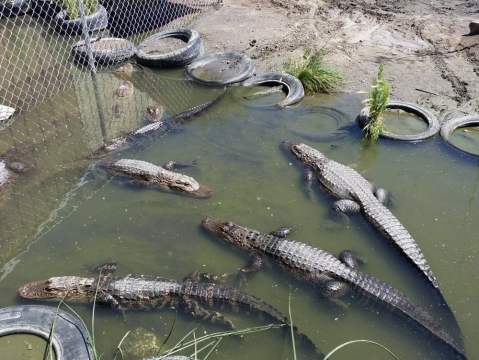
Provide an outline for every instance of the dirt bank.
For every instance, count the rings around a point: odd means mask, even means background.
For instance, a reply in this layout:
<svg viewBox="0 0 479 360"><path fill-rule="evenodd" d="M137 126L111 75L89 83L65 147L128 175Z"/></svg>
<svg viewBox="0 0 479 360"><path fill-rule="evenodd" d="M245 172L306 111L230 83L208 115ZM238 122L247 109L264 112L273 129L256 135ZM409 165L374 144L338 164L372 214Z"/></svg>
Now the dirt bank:
<svg viewBox="0 0 479 360"><path fill-rule="evenodd" d="M342 90L352 92L367 91L371 80L377 70L378 64L385 63L387 78L392 82L394 98L416 102L434 109L438 115L446 115L449 111L479 112L479 36L463 36L469 32L468 24L471 20L479 20L479 6L477 1L439 0L432 1L386 0L225 0L223 7L200 18L192 25L204 35L207 51L236 50L245 52L255 60L258 70L279 69L288 58L300 55L305 47L324 48L329 51L328 61L342 71L346 80Z"/></svg>

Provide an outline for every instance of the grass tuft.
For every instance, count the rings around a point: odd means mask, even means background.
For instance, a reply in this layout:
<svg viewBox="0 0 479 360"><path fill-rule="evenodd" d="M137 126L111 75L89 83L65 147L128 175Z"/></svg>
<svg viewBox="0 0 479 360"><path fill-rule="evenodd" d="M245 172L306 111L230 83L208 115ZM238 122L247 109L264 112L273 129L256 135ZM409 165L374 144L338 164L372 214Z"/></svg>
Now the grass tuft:
<svg viewBox="0 0 479 360"><path fill-rule="evenodd" d="M365 102L369 108L369 119L364 129L366 138L372 142L376 142L384 129L384 113L390 98L390 91L391 91L389 82L384 77L384 66L380 64L377 77L373 82L370 92L369 97Z"/></svg>
<svg viewBox="0 0 479 360"><path fill-rule="evenodd" d="M329 93L333 91L343 83L343 77L339 72L326 65L324 61L325 51L316 51L314 52L310 49L305 49L304 53L301 59L297 60L291 60L284 66L284 71L298 78L302 83L306 93L308 94L323 93Z"/></svg>
<svg viewBox="0 0 479 360"><path fill-rule="evenodd" d="M297 360L297 356L295 342L294 331L294 327L292 315L291 306L291 292L289 295L288 302L288 306L289 320L290 324L289 324L291 336L292 347L293 355L293 359L296 360Z"/></svg>
<svg viewBox="0 0 479 360"><path fill-rule="evenodd" d="M341 344L328 353L323 359L323 360L327 360L331 358L330 357L341 349L352 344L361 343L365 343L374 345L386 351L392 357L397 360L400 360L398 356L393 353L393 352L383 345L379 343L375 342L371 340L365 340L362 339L358 340L354 340L346 342L342 344Z"/></svg>

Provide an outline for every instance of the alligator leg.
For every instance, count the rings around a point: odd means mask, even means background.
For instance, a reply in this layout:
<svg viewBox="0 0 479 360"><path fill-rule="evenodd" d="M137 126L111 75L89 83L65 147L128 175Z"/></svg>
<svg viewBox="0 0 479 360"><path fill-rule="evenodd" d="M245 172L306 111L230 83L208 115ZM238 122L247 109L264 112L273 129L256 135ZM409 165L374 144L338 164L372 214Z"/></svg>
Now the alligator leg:
<svg viewBox="0 0 479 360"><path fill-rule="evenodd" d="M308 166L303 168L303 179L304 181L306 194L309 200L313 200L312 194L313 192L312 188L314 179L314 172L311 168L311 167Z"/></svg>
<svg viewBox="0 0 479 360"><path fill-rule="evenodd" d="M254 254L252 254L249 259L248 263L238 271L237 275L238 287L242 287L243 284L247 282L249 276L250 276L255 273L261 271L264 266L264 260L261 256Z"/></svg>
<svg viewBox="0 0 479 360"><path fill-rule="evenodd" d="M349 250L343 250L343 252L342 250L337 258L347 266L353 269L357 269L366 262L360 257L353 252Z"/></svg>
<svg viewBox="0 0 479 360"><path fill-rule="evenodd" d="M227 277L231 276L230 275L225 273L221 274L215 274L203 272L195 271L185 276L187 277L184 277L183 281L188 281L188 280L196 282L218 283L224 283Z"/></svg>
<svg viewBox="0 0 479 360"><path fill-rule="evenodd" d="M350 288L348 284L339 280L333 278L326 274L323 273L316 279L319 283L319 287L321 295L343 310L347 309L348 305L340 299L349 293Z"/></svg>
<svg viewBox="0 0 479 360"><path fill-rule="evenodd" d="M374 189L374 194L377 199L383 204L386 205L389 203L390 199L390 195L388 191L383 188L382 188L379 187Z"/></svg>
<svg viewBox="0 0 479 360"><path fill-rule="evenodd" d="M128 308L119 303L117 299L112 296L112 295L102 291L98 291L96 295L97 298L96 301L105 303L111 306L112 308L121 312L124 317L125 313L125 312Z"/></svg>
<svg viewBox="0 0 479 360"><path fill-rule="evenodd" d="M352 200L346 199L343 199L336 201L333 206L333 210L338 213L347 214L352 214L360 212L360 205L356 202Z"/></svg>
<svg viewBox="0 0 479 360"><path fill-rule="evenodd" d="M91 269L91 272L105 276L113 274L117 269L117 263L115 262L107 262L109 263L104 263L94 267L94 268Z"/></svg>
<svg viewBox="0 0 479 360"><path fill-rule="evenodd" d="M319 281L321 294L327 298L331 299L335 299L340 298L344 296L349 292L349 288L348 284L342 281L333 278L326 274L320 274L316 281Z"/></svg>
<svg viewBox="0 0 479 360"><path fill-rule="evenodd" d="M182 162L171 160L166 162L162 167L166 169L172 171L175 169L179 169L184 168L195 166L197 165L197 161L196 159L188 162Z"/></svg>
<svg viewBox="0 0 479 360"><path fill-rule="evenodd" d="M183 309L192 316L199 319L204 320L210 321L212 323L218 323L230 329L234 329L234 325L231 320L227 319L224 315L216 311L209 311L204 308L196 301L188 298L184 298L181 302L182 309Z"/></svg>
<svg viewBox="0 0 479 360"><path fill-rule="evenodd" d="M296 227L294 226L290 227L281 227L269 233L272 235L281 238L285 238L289 235L294 232Z"/></svg>
<svg viewBox="0 0 479 360"><path fill-rule="evenodd" d="M260 271L264 266L264 262L262 257L258 255L254 254L252 256L251 254L249 261L246 266L240 269L240 273L247 274L254 273Z"/></svg>

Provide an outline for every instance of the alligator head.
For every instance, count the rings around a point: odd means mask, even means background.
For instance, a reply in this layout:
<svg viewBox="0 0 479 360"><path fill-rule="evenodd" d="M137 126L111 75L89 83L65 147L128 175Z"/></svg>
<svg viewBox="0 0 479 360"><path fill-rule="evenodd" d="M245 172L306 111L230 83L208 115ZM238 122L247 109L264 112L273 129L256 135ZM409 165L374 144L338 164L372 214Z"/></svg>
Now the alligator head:
<svg viewBox="0 0 479 360"><path fill-rule="evenodd" d="M255 237L250 236L253 232L247 228L237 225L231 222L224 222L220 220L207 217L203 219L201 224L203 228L212 233L220 237L227 242L232 244L236 246L247 250L255 248Z"/></svg>
<svg viewBox="0 0 479 360"><path fill-rule="evenodd" d="M81 302L84 301L88 301L93 298L95 294L96 282L95 278L86 278L74 276L65 276L61 277L53 277L46 280L36 281L28 283L18 288L17 292L22 298L29 299L54 300L62 299Z"/></svg>
<svg viewBox="0 0 479 360"><path fill-rule="evenodd" d="M285 139L281 144L281 147L288 150L300 161L306 165L312 166L318 164L325 163L328 159L326 156L319 151L303 143L294 143Z"/></svg>

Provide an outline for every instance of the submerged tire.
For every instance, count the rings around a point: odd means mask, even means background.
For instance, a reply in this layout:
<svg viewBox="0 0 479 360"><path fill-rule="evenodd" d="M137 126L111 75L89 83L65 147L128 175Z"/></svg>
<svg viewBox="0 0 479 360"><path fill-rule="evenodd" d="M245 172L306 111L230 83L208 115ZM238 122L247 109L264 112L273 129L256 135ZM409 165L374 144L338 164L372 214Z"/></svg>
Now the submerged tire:
<svg viewBox="0 0 479 360"><path fill-rule="evenodd" d="M459 128L464 127L468 125L479 125L479 115L469 115L461 117L454 118L445 122L442 126L440 132L441 136L445 142L457 149L467 154L475 157L479 157L479 153L474 153L459 147L454 144L449 140L454 131Z"/></svg>
<svg viewBox="0 0 479 360"><path fill-rule="evenodd" d="M235 52L227 52L223 53L219 53L209 54L198 59L186 67L186 73L194 80L205 85L220 86L228 85L244 81L252 76L255 70L254 66L249 58L242 54Z"/></svg>
<svg viewBox="0 0 479 360"><path fill-rule="evenodd" d="M202 44L200 36L197 31L188 29L176 29L157 33L149 37L138 46L137 53L137 61L143 65L159 67L180 67L190 64L193 60L199 56L202 48ZM185 46L176 50L159 53L154 53L154 44L166 38L173 38L181 40L185 42Z"/></svg>
<svg viewBox="0 0 479 360"><path fill-rule="evenodd" d="M66 10L62 10L56 15L54 20L56 32L57 31L62 34L67 35L74 35L82 33L82 22L81 18L72 19L68 19L68 15ZM87 26L89 32L94 32L105 29L108 25L108 15L106 9L102 6L100 4L95 12L85 17Z"/></svg>
<svg viewBox="0 0 479 360"><path fill-rule="evenodd" d="M302 83L295 77L289 74L278 72L271 72L252 77L242 83L243 86L247 86L270 85L268 84L277 85L281 85L283 88L283 90L286 94L286 98L280 102L276 104L276 106L283 107L293 105L301 101L304 97L304 89Z"/></svg>
<svg viewBox="0 0 479 360"><path fill-rule="evenodd" d="M0 309L0 337L15 334L30 334L38 336L44 339L48 342L53 321L55 321L52 337L52 343L56 356L56 360L94 360L91 344L89 343L87 331L79 320L64 311L58 310L54 307L35 305L24 305L22 306L13 306Z"/></svg>
<svg viewBox="0 0 479 360"><path fill-rule="evenodd" d="M133 57L136 51L135 47L129 40L118 38L93 38L91 41L92 54L96 64L105 65L110 65L119 63L127 60ZM72 50L72 55L77 63L84 64L88 64L88 54L84 40L82 40L73 45Z"/></svg>
<svg viewBox="0 0 479 360"><path fill-rule="evenodd" d="M387 131L383 131L380 136L389 139L405 141L419 141L427 139L437 134L440 129L440 125L438 119L431 113L427 110L415 104L407 102L397 101L390 101L387 106L387 109L396 109L415 114L427 123L428 127L425 131L415 134L398 134ZM361 128L365 127L369 119L369 107L366 107L361 110L357 120Z"/></svg>

